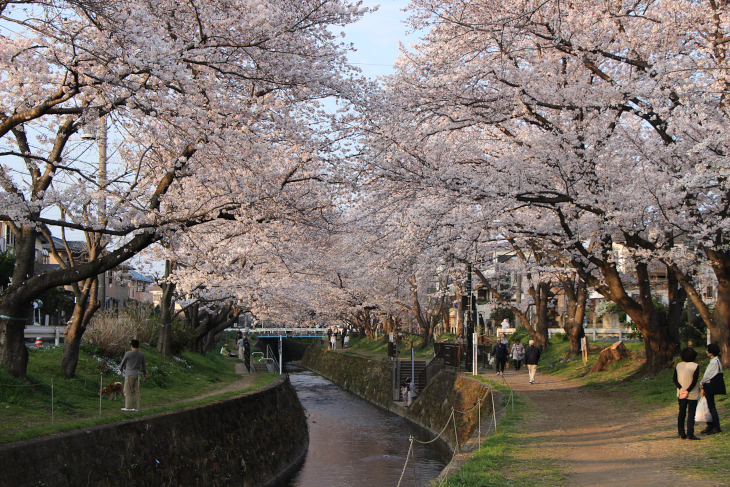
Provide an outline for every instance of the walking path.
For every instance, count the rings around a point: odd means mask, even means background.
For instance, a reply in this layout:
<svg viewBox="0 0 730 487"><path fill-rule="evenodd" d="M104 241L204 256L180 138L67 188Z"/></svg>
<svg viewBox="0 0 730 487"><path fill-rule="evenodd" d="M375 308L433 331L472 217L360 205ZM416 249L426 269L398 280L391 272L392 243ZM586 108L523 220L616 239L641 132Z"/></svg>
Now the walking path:
<svg viewBox="0 0 730 487"><path fill-rule="evenodd" d="M539 369L535 384L529 384L527 370L505 372L504 379L511 387L534 404L538 413L528 417L521 428L534 441L526 455L544 458L562 465L568 472L566 485L599 487L634 486L684 486L696 480L671 468L688 459L687 452L693 457L699 442L679 440L676 433L676 411L670 408L654 409L636 405L630 399L606 392L579 388L579 384L540 374ZM730 484L728 478L714 482L701 480L704 486L726 486Z"/></svg>
<svg viewBox="0 0 730 487"><path fill-rule="evenodd" d="M247 372L244 364L240 362L235 362L235 373L241 376L241 377L235 381L220 389L206 393L201 395L186 399L179 402L189 402L233 391L242 390L252 385L255 380L256 375Z"/></svg>

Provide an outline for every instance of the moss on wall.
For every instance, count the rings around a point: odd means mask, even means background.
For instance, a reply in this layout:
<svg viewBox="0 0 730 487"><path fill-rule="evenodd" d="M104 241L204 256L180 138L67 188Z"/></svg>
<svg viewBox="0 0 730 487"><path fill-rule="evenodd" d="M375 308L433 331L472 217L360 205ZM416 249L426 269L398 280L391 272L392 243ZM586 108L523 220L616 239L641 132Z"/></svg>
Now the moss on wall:
<svg viewBox="0 0 730 487"><path fill-rule="evenodd" d="M492 399L487 385L462 374L442 370L421 393L410 408L405 408L392 402L392 362L372 360L364 357L335 352L312 346L307 350L302 361L302 365L333 381L345 389L356 394L370 402L390 410L436 433L440 432L449 420L453 407L457 428L459 445L463 444L477 429L480 417L483 422L492 412ZM456 445L456 436L452 425L444 433L446 441L453 449ZM481 408L473 407L480 401Z"/></svg>
<svg viewBox="0 0 730 487"><path fill-rule="evenodd" d="M17 487L42 485L55 486L95 485L100 486L133 485L139 486L184 485L222 486L227 485L254 486L267 485L302 459L308 444L308 433L304 411L289 380L283 377L273 384L257 392L189 409L66 433L0 447L0 485Z"/></svg>

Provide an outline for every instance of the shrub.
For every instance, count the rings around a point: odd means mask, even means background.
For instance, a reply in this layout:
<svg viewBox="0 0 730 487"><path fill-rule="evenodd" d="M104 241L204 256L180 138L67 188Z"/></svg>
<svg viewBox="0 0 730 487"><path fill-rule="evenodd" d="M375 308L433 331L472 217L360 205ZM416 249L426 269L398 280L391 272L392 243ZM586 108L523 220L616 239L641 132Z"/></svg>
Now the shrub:
<svg viewBox="0 0 730 487"><path fill-rule="evenodd" d="M509 338L510 342L515 342L518 338L522 344L527 344L531 338L527 329L521 322L517 327L515 331Z"/></svg>
<svg viewBox="0 0 730 487"><path fill-rule="evenodd" d="M191 341L195 336L195 334L191 328L182 320L177 318L173 320L172 327L172 333L171 354L176 355L187 349Z"/></svg>
<svg viewBox="0 0 730 487"><path fill-rule="evenodd" d="M97 313L92 320L82 339L82 343L98 347L99 353L112 357L123 354L129 347L130 340L136 338L143 343L156 344L158 320L151 305L145 303L139 304L134 303L117 313L113 310L107 310Z"/></svg>
<svg viewBox="0 0 730 487"><path fill-rule="evenodd" d="M489 317L497 325L502 322L505 318L512 322L515 318L514 314L511 310L507 308L497 307L492 310Z"/></svg>

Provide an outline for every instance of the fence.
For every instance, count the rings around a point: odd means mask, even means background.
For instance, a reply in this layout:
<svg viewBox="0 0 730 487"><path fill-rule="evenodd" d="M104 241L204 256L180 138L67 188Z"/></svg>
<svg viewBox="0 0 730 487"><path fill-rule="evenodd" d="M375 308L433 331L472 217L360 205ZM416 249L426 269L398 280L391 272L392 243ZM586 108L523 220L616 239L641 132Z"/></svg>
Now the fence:
<svg viewBox="0 0 730 487"><path fill-rule="evenodd" d="M60 342L64 335L65 327L55 326L26 326L24 333L24 337L27 339L39 338L55 338L55 346L59 346Z"/></svg>

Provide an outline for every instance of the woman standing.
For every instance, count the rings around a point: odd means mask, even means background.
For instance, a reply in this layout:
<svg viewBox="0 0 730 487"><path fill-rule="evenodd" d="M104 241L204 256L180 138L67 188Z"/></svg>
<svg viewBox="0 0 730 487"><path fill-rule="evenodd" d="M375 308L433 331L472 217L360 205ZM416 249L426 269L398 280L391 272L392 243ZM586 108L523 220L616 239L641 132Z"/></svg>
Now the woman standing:
<svg viewBox="0 0 730 487"><path fill-rule="evenodd" d="M516 371L519 371L521 366L522 360L524 360L524 355L525 351L524 347L518 338L513 345L511 349L511 353L514 365Z"/></svg>
<svg viewBox="0 0 730 487"><path fill-rule="evenodd" d="M712 417L712 423L707 423L707 427L699 433L709 435L721 432L719 418L715 403L715 396L718 391L710 385L713 378L717 375L722 373L719 357L720 352L719 345L713 343L706 346L707 354L710 358L710 362L701 381L702 394L705 398Z"/></svg>
<svg viewBox="0 0 730 487"><path fill-rule="evenodd" d="M699 377L699 365L695 362L697 354L693 348L687 347L681 352L680 356L683 362L677 364L674 372L673 381L677 389L677 393L679 408L678 421L677 419L679 437L682 439L699 440L694 433L695 414L700 394L700 388L698 387ZM685 417L687 421L687 428L685 434Z"/></svg>

